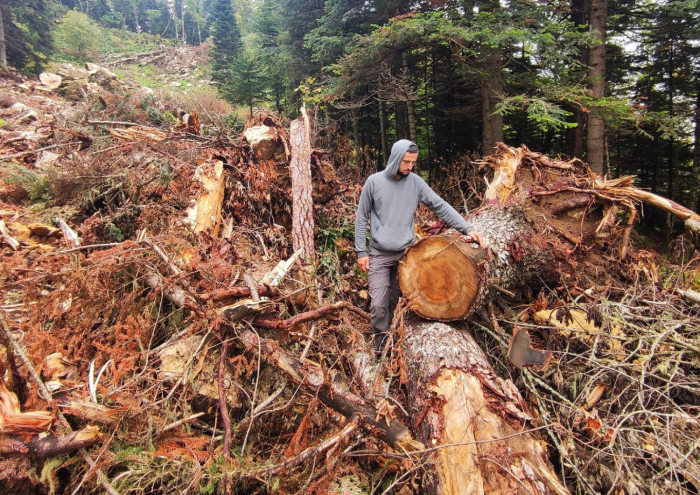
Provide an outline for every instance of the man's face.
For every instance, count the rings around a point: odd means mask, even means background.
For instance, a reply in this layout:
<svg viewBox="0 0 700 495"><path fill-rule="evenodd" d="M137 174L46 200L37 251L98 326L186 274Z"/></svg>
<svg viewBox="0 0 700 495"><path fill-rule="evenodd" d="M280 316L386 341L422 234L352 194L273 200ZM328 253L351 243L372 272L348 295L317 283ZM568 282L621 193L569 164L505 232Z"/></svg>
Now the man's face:
<svg viewBox="0 0 700 495"><path fill-rule="evenodd" d="M402 177L406 177L410 174L416 163L418 158L418 153L411 153L407 152L403 156L398 169L397 174L397 178Z"/></svg>

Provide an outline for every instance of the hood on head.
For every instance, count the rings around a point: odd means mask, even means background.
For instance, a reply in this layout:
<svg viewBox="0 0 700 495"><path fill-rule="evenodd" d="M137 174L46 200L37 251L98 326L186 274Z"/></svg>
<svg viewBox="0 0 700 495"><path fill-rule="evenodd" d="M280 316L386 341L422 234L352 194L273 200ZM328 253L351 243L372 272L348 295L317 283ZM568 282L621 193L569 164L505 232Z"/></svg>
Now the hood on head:
<svg viewBox="0 0 700 495"><path fill-rule="evenodd" d="M390 156L385 169L384 172L387 178L395 181L399 168L399 166L404 155L410 146L414 144L411 140L400 140L393 144Z"/></svg>

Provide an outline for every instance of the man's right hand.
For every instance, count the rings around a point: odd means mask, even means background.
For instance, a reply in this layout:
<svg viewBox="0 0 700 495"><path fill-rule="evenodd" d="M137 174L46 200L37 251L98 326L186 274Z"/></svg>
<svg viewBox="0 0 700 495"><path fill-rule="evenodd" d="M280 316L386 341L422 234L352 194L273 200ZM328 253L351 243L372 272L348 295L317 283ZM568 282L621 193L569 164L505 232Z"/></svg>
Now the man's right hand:
<svg viewBox="0 0 700 495"><path fill-rule="evenodd" d="M367 273L369 269L369 257L365 256L366 257L358 258L357 262L359 267L363 272Z"/></svg>

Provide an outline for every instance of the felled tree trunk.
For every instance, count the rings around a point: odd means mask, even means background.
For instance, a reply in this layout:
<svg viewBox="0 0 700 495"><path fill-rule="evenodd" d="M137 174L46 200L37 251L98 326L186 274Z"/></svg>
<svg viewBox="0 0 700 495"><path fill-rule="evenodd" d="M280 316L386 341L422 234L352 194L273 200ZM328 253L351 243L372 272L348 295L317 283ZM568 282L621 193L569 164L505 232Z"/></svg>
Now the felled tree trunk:
<svg viewBox="0 0 700 495"><path fill-rule="evenodd" d="M442 446L435 451L435 473L423 483L423 493L446 495L475 495L487 493L543 494L547 493L564 494L569 493L556 476L547 459L546 449L533 433L528 432L526 406L514 384L498 377L484 353L465 329L457 329L444 323L420 321L416 319L405 323L406 334L403 345L409 367L408 393L410 398L410 411L419 441L430 446Z"/></svg>
<svg viewBox="0 0 700 495"><path fill-rule="evenodd" d="M489 242L488 252L467 243L458 234L419 239L407 252L399 268L399 280L403 294L412 309L425 318L442 321L450 321L462 319L479 310L495 290L507 290L525 286L535 277L543 281L572 277L596 279L604 276L603 257L623 259L627 256L630 233L638 216L635 205L642 202L654 205L682 219L688 229L697 239L700 232L700 216L674 202L632 186L632 177L605 180L594 174L580 161L565 162L554 160L523 147L511 148L501 143L495 153L485 160L494 170L494 176L485 195L484 206L470 216L469 221Z"/></svg>
<svg viewBox="0 0 700 495"><path fill-rule="evenodd" d="M491 253L455 234L425 237L414 244L405 255L399 269L399 281L402 292L409 301L409 307L424 318L441 321L451 321L463 319L488 301L493 291L503 287L522 286L534 276L540 274L551 258L546 248L534 236L533 230L520 208L510 206L502 207L496 205L481 209L478 214L470 218L470 223L490 241Z"/></svg>
<svg viewBox="0 0 700 495"><path fill-rule="evenodd" d="M290 136L291 152L290 171L292 182L293 205L292 232L293 247L294 251L304 247L304 258L311 259L315 258L314 241L314 229L312 187L310 164L311 155L310 148L309 123L305 110L303 113L303 118L293 121L290 126Z"/></svg>
<svg viewBox="0 0 700 495"><path fill-rule="evenodd" d="M488 251L466 242L462 236L452 234L422 238L409 248L399 267L399 283L410 308L426 319L444 321L461 320L482 308L494 292L526 286L533 278L555 280L604 274L604 259L624 258L637 213L635 202L649 202L684 219L688 229L697 233L700 216L676 204L633 187L631 176L605 181L579 161L561 162L522 148L511 148L502 144L485 161L495 170L483 206L468 219L489 242ZM525 404L512 382L499 379L484 353L467 332L439 322L427 322L416 319L405 323L402 342L408 365L407 390L418 441L437 447L435 476L424 482L424 490L434 494L517 493L568 493L549 465L544 447L531 432Z"/></svg>

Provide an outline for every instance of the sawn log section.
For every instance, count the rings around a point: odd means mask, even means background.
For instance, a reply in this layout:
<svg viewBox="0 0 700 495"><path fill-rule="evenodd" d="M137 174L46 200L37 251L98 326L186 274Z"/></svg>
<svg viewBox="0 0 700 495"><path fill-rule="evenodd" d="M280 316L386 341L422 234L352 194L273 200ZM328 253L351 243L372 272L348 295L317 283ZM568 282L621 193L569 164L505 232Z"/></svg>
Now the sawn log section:
<svg viewBox="0 0 700 495"><path fill-rule="evenodd" d="M440 322L428 322L413 318L406 320L403 347L409 370L407 394L411 399L409 409L418 440L430 446L441 446L434 457L435 471L423 481L422 493L442 495L475 495L489 493L545 494L550 493L564 495L569 493L557 477L548 461L546 448L529 429L530 419L525 402L512 381L501 379L494 370L488 358L471 336L466 328L459 328Z"/></svg>

